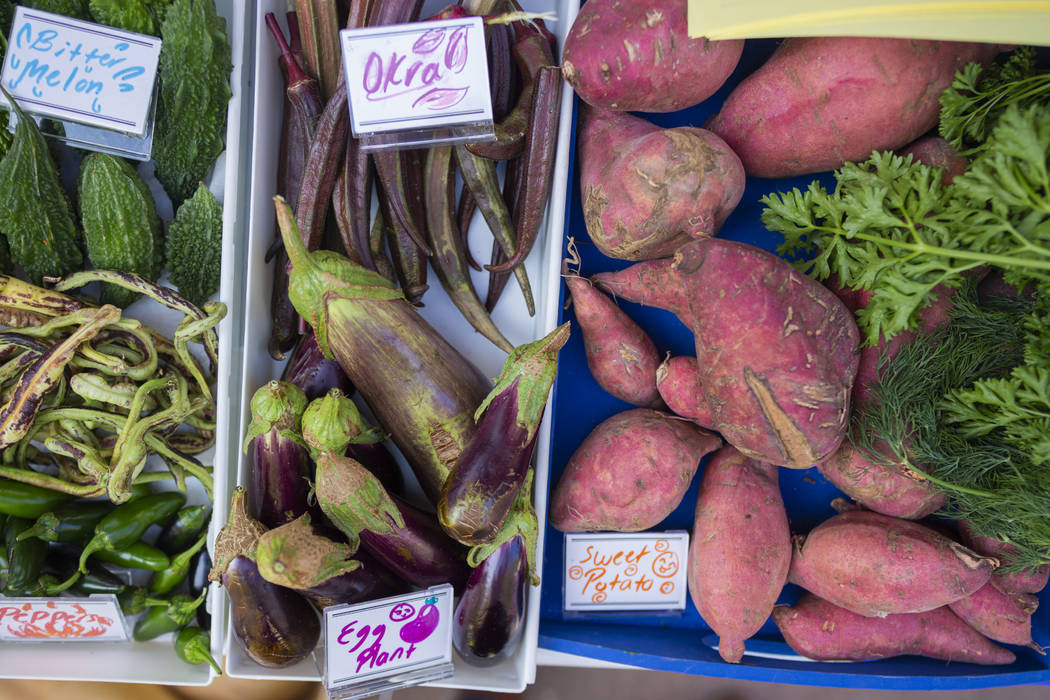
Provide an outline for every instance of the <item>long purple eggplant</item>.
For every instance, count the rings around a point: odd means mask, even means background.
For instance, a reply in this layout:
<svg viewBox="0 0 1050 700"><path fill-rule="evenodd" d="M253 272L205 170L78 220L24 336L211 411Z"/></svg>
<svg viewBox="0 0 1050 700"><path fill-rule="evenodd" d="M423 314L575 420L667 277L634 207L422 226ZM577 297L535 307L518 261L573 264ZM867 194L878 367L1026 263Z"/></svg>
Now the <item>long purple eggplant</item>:
<svg viewBox="0 0 1050 700"><path fill-rule="evenodd" d="M509 356L494 388L479 407L475 417L479 427L452 469L444 485L437 511L442 526L451 537L469 546L490 543L502 527L523 486L532 456L535 439L557 368L558 353L570 336L570 328L567 322L539 340L519 346Z"/></svg>
<svg viewBox="0 0 1050 700"><path fill-rule="evenodd" d="M300 422L308 402L303 391L293 384L274 379L257 390L251 400L252 421L248 427L243 447L249 454L250 463L248 477L250 514L268 527L276 527L305 513L309 507L309 479L311 464L308 450L300 435Z"/></svg>
<svg viewBox="0 0 1050 700"><path fill-rule="evenodd" d="M419 315L394 286L382 276L333 253L311 253L306 250L287 204L278 197L275 201L282 235L292 263L290 295L298 311L315 330L318 344L325 355L336 359L408 462L429 500L437 502L450 469L476 429L473 414L491 388L491 381Z"/></svg>
<svg viewBox="0 0 1050 700"><path fill-rule="evenodd" d="M399 594L408 590L407 584L394 576L364 550L353 551L339 533L335 538L323 528L311 523L308 514L266 533L259 538L256 550L256 562L263 577L272 583L298 590L319 608L344 603L354 603L381 597Z"/></svg>
<svg viewBox="0 0 1050 700"><path fill-rule="evenodd" d="M453 644L457 651L468 663L481 666L493 665L512 655L518 646L524 625L527 584L539 585L539 578L535 571L535 560L538 531L538 521L532 505L532 487L533 472L530 471L508 518L494 543L473 548L468 555L468 561L474 568L455 610L453 620Z"/></svg>
<svg viewBox="0 0 1050 700"><path fill-rule="evenodd" d="M358 542L392 572L416 586L425 587L447 582L460 591L468 576L464 548L444 534L433 516L387 493L378 479L357 462L333 453L326 453L318 457L315 488L318 501L328 520L347 536L351 546Z"/></svg>
<svg viewBox="0 0 1050 700"><path fill-rule="evenodd" d="M302 390L309 401L322 396L331 389L338 389L347 395L353 394L355 388L336 361L326 358L319 348L313 331L309 330L301 338L283 372L281 379L298 387Z"/></svg>
<svg viewBox="0 0 1050 700"><path fill-rule="evenodd" d="M320 636L320 623L316 612L307 599L296 591L272 584L263 578L251 556L259 536L266 530L263 525L249 516L245 508L244 487L237 487L232 497L229 519L217 538L215 546L216 560L209 579L221 581L229 597L231 626L239 645L252 660L267 668L281 668L295 663L307 657L316 646Z"/></svg>

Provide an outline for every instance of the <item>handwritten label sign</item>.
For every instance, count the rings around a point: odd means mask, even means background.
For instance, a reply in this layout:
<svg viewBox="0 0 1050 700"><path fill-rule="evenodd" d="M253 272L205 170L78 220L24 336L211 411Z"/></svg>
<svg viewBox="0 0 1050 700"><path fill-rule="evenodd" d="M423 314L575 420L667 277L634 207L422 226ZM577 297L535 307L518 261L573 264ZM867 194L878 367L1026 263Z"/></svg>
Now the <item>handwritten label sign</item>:
<svg viewBox="0 0 1050 700"><path fill-rule="evenodd" d="M446 584L422 591L351 605L342 605L325 608L325 687L331 697L362 697L376 694L385 689L392 689L451 675L451 643L453 590L451 585ZM403 680L413 678L412 672L418 672L414 681L384 684L395 676ZM427 670L448 667L448 672L435 676L426 674Z"/></svg>
<svg viewBox="0 0 1050 700"><path fill-rule="evenodd" d="M0 80L24 108L37 114L141 136L147 127L161 43L159 38L133 33L19 6L16 10ZM0 94L0 103L7 103Z"/></svg>
<svg viewBox="0 0 1050 700"><path fill-rule="evenodd" d="M564 610L568 611L659 610L682 610L686 603L686 566L688 555L688 532L666 532L662 533L583 533L565 534Z"/></svg>
<svg viewBox="0 0 1050 700"><path fill-rule="evenodd" d="M126 641L129 637L116 597L109 595L81 599L67 598L0 598L0 641L32 641L45 642L68 641Z"/></svg>
<svg viewBox="0 0 1050 700"><path fill-rule="evenodd" d="M352 130L355 135L426 129L492 121L492 113L483 25L480 16L460 19L345 30L341 34Z"/></svg>

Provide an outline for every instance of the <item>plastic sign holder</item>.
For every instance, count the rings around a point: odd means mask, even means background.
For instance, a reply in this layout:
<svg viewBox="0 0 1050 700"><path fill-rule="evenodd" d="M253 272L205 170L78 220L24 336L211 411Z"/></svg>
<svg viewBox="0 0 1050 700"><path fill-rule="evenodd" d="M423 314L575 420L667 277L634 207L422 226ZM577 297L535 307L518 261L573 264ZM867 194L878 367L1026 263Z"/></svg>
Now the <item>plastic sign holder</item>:
<svg viewBox="0 0 1050 700"><path fill-rule="evenodd" d="M131 32L18 6L13 20L0 80L22 109L35 116L53 119L63 127L58 134L44 129L46 135L82 148L110 153L137 160L148 160L151 155L156 104L156 79L161 43L159 38ZM8 106L6 99L0 93L0 105Z"/></svg>
<svg viewBox="0 0 1050 700"><path fill-rule="evenodd" d="M131 637L116 596L97 594L84 598L65 597L59 598L7 598L0 596L0 642L103 642L128 641Z"/></svg>
<svg viewBox="0 0 1050 700"><path fill-rule="evenodd" d="M323 634L323 683L328 696L334 700L355 700L453 676L452 639L453 589L449 583L423 590L357 604L332 606L324 609Z"/></svg>
<svg viewBox="0 0 1050 700"><path fill-rule="evenodd" d="M479 16L465 18L344 30L340 32L352 134L361 141L363 150L396 149L495 140L483 22Z"/></svg>
<svg viewBox="0 0 1050 700"><path fill-rule="evenodd" d="M563 609L566 614L649 611L679 614L685 609L687 593L686 576L690 535L683 531L670 532L608 533L566 533L564 544L564 584Z"/></svg>

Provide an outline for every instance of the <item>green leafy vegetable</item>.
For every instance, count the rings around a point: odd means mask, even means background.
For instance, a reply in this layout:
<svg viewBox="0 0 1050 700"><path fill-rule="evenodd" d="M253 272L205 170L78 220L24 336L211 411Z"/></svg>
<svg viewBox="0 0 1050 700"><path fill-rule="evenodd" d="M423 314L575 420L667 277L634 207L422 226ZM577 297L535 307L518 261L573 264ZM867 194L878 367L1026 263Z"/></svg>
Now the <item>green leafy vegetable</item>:
<svg viewBox="0 0 1050 700"><path fill-rule="evenodd" d="M222 208L215 196L201 183L195 194L180 206L169 228L166 244L167 257L170 279L181 295L197 306L202 306L220 287L222 235Z"/></svg>
<svg viewBox="0 0 1050 700"><path fill-rule="evenodd" d="M228 79L232 69L231 48L227 40L225 20L216 14L213 0L176 0L168 9L161 27L162 47L159 63L160 93L153 151L156 176L177 206L192 195L199 182L205 179L223 148L228 103L232 94Z"/></svg>
<svg viewBox="0 0 1050 700"><path fill-rule="evenodd" d="M1037 71L1035 50L1030 47L1020 47L999 60L985 66L972 62L958 72L952 85L942 94L939 132L956 150L965 155L971 155L982 150L1000 116L1009 105L1027 106L1050 97L1050 71Z"/></svg>
<svg viewBox="0 0 1050 700"><path fill-rule="evenodd" d="M9 150L0 162L0 229L8 238L13 262L23 268L30 281L39 284L44 276L60 276L80 268L83 260L77 241L77 234L72 211L44 139L32 118L25 115L10 95L3 91L18 117L16 130Z"/></svg>
<svg viewBox="0 0 1050 700"><path fill-rule="evenodd" d="M38 10L87 20L91 19L88 7L88 0L19 0L19 4Z"/></svg>
<svg viewBox="0 0 1050 700"><path fill-rule="evenodd" d="M830 194L816 181L805 190L764 196L763 224L785 236L778 253L802 259L797 266L820 281L834 275L843 286L873 290L872 302L857 315L868 344L875 344L881 335L888 339L905 328L914 328L917 311L931 303L930 291L939 284L957 287L965 273L983 265L999 266L1010 283L1050 282L1050 106L1037 103L1024 108L1012 104L1003 113L984 148L965 173L948 186L940 185L940 171L891 153L878 152L862 164L848 163L835 173L837 188Z"/></svg>
<svg viewBox="0 0 1050 700"><path fill-rule="evenodd" d="M163 17L163 7L154 8L154 3L149 0L89 0L90 13L94 21L103 24L134 32L152 35L158 35L161 21ZM160 17L156 10L160 11Z"/></svg>

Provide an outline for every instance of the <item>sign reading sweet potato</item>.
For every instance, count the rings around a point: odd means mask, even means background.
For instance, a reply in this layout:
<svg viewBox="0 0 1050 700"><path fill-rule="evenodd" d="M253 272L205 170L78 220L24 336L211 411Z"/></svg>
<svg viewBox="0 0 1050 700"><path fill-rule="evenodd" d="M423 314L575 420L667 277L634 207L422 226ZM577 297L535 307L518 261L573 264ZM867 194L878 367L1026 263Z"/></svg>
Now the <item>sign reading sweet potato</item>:
<svg viewBox="0 0 1050 700"><path fill-rule="evenodd" d="M564 610L571 611L654 610L683 610L686 602L686 565L688 553L688 532L665 532L661 533L572 533L565 536Z"/></svg>

